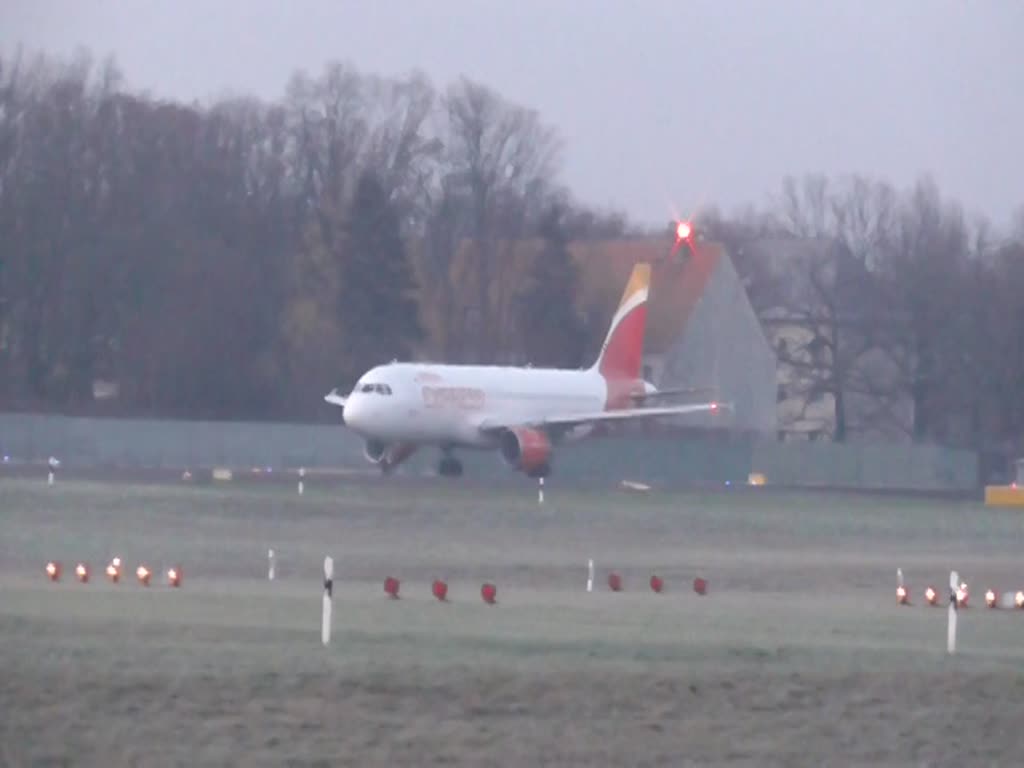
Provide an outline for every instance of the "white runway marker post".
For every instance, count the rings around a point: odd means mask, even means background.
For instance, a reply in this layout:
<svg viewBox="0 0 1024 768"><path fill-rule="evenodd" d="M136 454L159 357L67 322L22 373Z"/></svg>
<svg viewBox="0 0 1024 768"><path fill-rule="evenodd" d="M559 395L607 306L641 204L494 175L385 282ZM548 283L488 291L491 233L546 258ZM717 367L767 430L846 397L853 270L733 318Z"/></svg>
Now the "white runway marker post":
<svg viewBox="0 0 1024 768"><path fill-rule="evenodd" d="M589 559L588 564L587 592L590 593L593 591L594 573L594 563L593 559Z"/></svg>
<svg viewBox="0 0 1024 768"><path fill-rule="evenodd" d="M273 549L268 549L268 580L273 581L275 577L275 553Z"/></svg>
<svg viewBox="0 0 1024 768"><path fill-rule="evenodd" d="M949 654L954 654L956 650L956 642L958 601L959 577L957 571L952 571L950 575L950 590L948 616L947 649Z"/></svg>
<svg viewBox="0 0 1024 768"><path fill-rule="evenodd" d="M538 504L544 504L544 478L540 477L538 480Z"/></svg>
<svg viewBox="0 0 1024 768"><path fill-rule="evenodd" d="M304 484L305 470L303 466L299 470L299 478L298 482L297 489L299 495L304 495Z"/></svg>
<svg viewBox="0 0 1024 768"><path fill-rule="evenodd" d="M328 645L330 641L332 614L333 569L333 559L329 556L324 559L324 585L322 619L322 642L324 646Z"/></svg>

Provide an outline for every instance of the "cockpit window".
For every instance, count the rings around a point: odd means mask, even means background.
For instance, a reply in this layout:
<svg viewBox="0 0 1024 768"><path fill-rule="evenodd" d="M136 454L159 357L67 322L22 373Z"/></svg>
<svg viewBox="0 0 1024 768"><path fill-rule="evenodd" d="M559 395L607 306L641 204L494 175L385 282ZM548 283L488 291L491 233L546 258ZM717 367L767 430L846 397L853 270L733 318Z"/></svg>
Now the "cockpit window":
<svg viewBox="0 0 1024 768"><path fill-rule="evenodd" d="M359 392L366 393L375 393L385 395L391 395L392 391L389 385L380 383L363 383L358 389Z"/></svg>

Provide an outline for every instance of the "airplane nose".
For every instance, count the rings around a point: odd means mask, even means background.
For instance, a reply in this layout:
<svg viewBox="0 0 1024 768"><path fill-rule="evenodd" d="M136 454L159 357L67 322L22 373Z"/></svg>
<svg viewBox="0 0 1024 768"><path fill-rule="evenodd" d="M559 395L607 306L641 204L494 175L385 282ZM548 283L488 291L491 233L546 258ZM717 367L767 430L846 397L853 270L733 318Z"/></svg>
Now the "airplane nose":
<svg viewBox="0 0 1024 768"><path fill-rule="evenodd" d="M347 401L343 410L343 421L346 426L354 429L358 429L365 413L365 403L359 402L362 400L357 396L352 396Z"/></svg>

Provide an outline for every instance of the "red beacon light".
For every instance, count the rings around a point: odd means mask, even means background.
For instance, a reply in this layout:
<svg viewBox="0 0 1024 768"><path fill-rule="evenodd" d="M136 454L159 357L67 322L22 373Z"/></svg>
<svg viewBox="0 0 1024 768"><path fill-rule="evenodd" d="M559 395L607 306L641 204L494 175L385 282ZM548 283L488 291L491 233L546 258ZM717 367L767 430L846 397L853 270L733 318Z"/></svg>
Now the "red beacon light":
<svg viewBox="0 0 1024 768"><path fill-rule="evenodd" d="M673 256L679 253L681 249L685 249L690 256L695 255L694 236L694 227L690 222L684 221L677 221L674 228L675 238L675 242L671 252Z"/></svg>

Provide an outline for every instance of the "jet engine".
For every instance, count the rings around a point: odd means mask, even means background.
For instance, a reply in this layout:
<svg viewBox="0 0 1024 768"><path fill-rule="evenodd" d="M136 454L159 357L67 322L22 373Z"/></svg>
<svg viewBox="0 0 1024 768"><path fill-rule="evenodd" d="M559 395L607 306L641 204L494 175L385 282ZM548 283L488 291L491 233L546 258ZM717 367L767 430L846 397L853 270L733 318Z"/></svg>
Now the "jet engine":
<svg viewBox="0 0 1024 768"><path fill-rule="evenodd" d="M546 434L540 431L528 428L513 428L502 433L500 440L500 452L502 457L509 465L531 477L543 477L550 473L551 444Z"/></svg>

